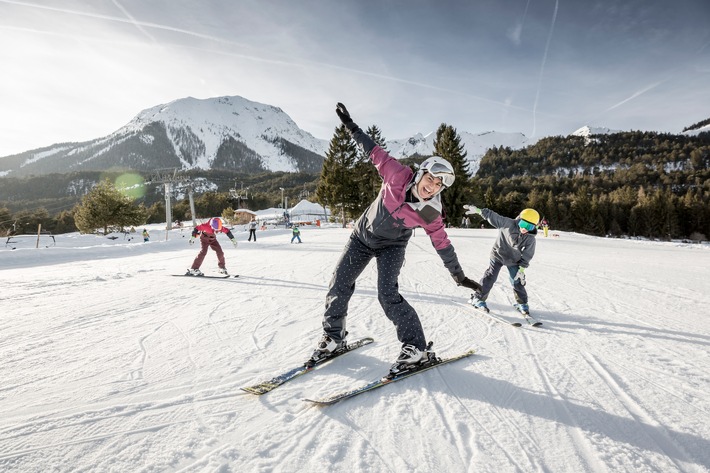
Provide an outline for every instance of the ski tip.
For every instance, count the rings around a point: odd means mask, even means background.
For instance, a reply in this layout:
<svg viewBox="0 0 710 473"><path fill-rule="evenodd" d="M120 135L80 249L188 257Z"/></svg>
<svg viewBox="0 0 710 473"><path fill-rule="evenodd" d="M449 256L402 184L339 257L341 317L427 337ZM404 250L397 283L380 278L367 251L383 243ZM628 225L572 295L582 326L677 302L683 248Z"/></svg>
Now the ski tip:
<svg viewBox="0 0 710 473"><path fill-rule="evenodd" d="M487 314L490 313L490 309L486 308L478 307L471 305L471 306L474 310L482 312Z"/></svg>
<svg viewBox="0 0 710 473"><path fill-rule="evenodd" d="M313 405L320 406L325 406L334 404L334 402L322 399L313 399L305 398L301 401L307 402Z"/></svg>
<svg viewBox="0 0 710 473"><path fill-rule="evenodd" d="M512 322L511 325L515 327L521 327L522 325L521 323L517 322Z"/></svg>

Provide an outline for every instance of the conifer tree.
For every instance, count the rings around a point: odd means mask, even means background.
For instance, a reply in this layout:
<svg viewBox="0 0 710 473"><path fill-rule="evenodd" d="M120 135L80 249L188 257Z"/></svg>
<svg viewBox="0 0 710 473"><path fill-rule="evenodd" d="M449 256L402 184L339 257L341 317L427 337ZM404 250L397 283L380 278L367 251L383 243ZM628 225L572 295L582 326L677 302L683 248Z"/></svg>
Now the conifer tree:
<svg viewBox="0 0 710 473"><path fill-rule="evenodd" d="M12 215L10 211L7 207L0 207L0 236L8 236L12 230L12 226L13 220Z"/></svg>
<svg viewBox="0 0 710 473"><path fill-rule="evenodd" d="M94 187L73 210L76 227L83 233L92 233L97 229L101 228L105 234L110 231L117 231L127 226L141 225L147 221L147 211L143 205L135 205L132 199L122 193L106 178Z"/></svg>
<svg viewBox="0 0 710 473"><path fill-rule="evenodd" d="M382 180L377 170L372 163L369 156L363 149L358 147L358 155L354 170L355 177L359 198L354 210L358 214L363 212L377 196L381 188ZM385 138L381 136L381 131L376 125L372 125L367 129L366 134L379 146L386 151Z"/></svg>
<svg viewBox="0 0 710 473"><path fill-rule="evenodd" d="M48 211L44 207L32 210L27 209L22 210L13 215L15 220L16 220L15 231L20 234L27 234L36 233L39 226L46 230L49 226L50 220Z"/></svg>
<svg viewBox="0 0 710 473"><path fill-rule="evenodd" d="M75 224L74 217L72 211L63 210L55 217L52 226L52 232L59 234L73 232L77 231L78 229Z"/></svg>
<svg viewBox="0 0 710 473"><path fill-rule="evenodd" d="M469 174L468 163L466 160L467 153L461 143L461 139L454 127L442 123L439 127L436 133L436 138L434 142L434 153L439 156L447 160L453 167L455 174L455 181L453 185L441 194L446 217L445 221L450 225L459 225L465 213L463 206L468 203L467 200L470 193L468 189Z"/></svg>
<svg viewBox="0 0 710 473"><path fill-rule="evenodd" d="M647 195L645 189L642 187L638 190L636 203L630 212L629 223L629 232L635 236L649 236L652 232L653 229L649 223L649 217L650 199Z"/></svg>
<svg viewBox="0 0 710 473"><path fill-rule="evenodd" d="M593 234L592 207L592 203L589 197L589 192L587 186L581 186L573 197L571 208L571 216L574 227L585 233Z"/></svg>
<svg viewBox="0 0 710 473"><path fill-rule="evenodd" d="M316 191L316 198L321 205L330 207L332 212L338 211L341 215L343 227L345 227L348 217L353 215L358 206L358 188L356 184L354 168L357 161L357 148L351 137L349 131L341 125L336 128L324 161Z"/></svg>
<svg viewBox="0 0 710 473"><path fill-rule="evenodd" d="M229 206L229 194L221 192L206 192L195 199L195 206L196 218L209 218L221 215L225 208Z"/></svg>

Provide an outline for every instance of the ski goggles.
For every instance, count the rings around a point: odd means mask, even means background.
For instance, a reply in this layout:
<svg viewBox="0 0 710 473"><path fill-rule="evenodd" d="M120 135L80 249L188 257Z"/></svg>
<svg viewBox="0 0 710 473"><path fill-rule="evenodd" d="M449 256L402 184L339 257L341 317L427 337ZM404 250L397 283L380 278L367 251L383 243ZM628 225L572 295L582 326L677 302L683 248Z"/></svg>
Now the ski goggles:
<svg viewBox="0 0 710 473"><path fill-rule="evenodd" d="M438 163L434 163L427 171L435 177L440 178L444 186L448 188L454 183L455 177L449 168L442 164Z"/></svg>
<svg viewBox="0 0 710 473"><path fill-rule="evenodd" d="M534 230L536 227L536 225L523 219L520 219L518 223L519 228L525 230L529 232Z"/></svg>

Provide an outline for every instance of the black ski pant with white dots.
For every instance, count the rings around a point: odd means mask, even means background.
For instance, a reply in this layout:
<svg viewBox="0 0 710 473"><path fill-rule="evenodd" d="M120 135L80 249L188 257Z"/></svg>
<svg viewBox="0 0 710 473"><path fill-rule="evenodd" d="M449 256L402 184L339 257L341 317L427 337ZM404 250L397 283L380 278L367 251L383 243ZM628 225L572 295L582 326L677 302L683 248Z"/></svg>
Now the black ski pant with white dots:
<svg viewBox="0 0 710 473"><path fill-rule="evenodd" d="M421 350L425 350L426 342L421 323L415 310L400 294L398 288L398 277L404 262L406 246L388 246L383 248L373 249L361 242L355 235L351 236L336 266L327 295L323 326L325 332L335 341L343 340L346 332L346 320L349 302L354 292L356 280L365 269L372 258L376 259L378 275L377 288L379 302L389 320L395 325L398 339L403 344L411 344Z"/></svg>

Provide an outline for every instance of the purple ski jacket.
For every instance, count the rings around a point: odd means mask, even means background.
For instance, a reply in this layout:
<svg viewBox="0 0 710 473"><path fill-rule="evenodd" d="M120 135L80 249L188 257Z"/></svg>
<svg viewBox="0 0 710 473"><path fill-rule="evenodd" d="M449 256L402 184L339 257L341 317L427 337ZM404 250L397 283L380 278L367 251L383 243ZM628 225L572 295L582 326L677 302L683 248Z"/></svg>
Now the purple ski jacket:
<svg viewBox="0 0 710 473"><path fill-rule="evenodd" d="M354 233L357 238L369 247L375 249L393 245L406 246L413 233L412 229L419 227L423 228L446 267L453 276L463 272L454 249L447 235L442 218L442 205L439 193L429 200L421 202L412 194L411 189L415 184L413 180L414 174L411 168L402 164L373 142L360 128L351 131L354 139L365 151L369 151L370 158L384 181L378 196L365 211L356 223Z"/></svg>

